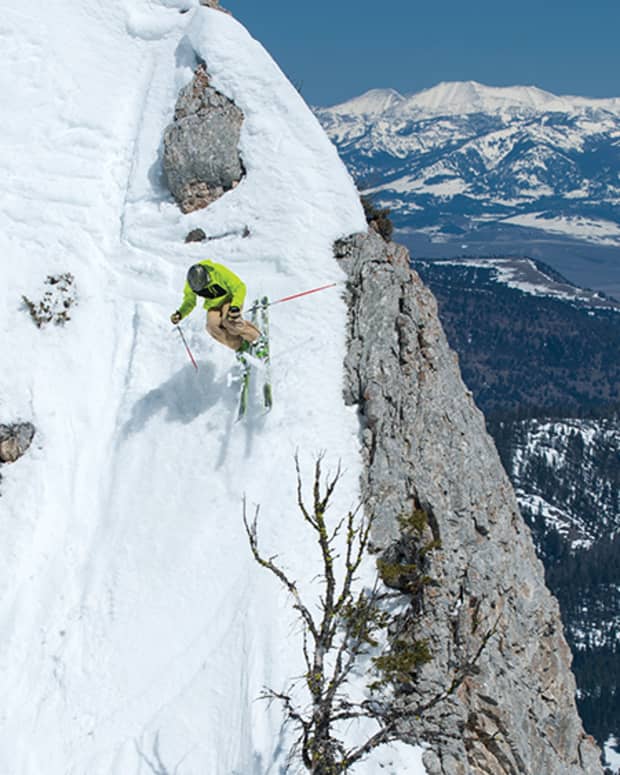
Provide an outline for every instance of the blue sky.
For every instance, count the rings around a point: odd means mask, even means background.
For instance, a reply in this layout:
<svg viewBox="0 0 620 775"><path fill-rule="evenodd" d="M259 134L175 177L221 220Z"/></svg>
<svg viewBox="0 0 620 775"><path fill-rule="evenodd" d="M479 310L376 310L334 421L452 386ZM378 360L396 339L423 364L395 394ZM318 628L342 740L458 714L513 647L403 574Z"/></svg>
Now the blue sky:
<svg viewBox="0 0 620 775"><path fill-rule="evenodd" d="M620 0L510 0L473 0L468 3L455 0L391 0L387 3L368 0L316 0L311 3L289 0L221 0L223 4L264 44L294 84L300 87L305 100L315 105L331 105L373 88L391 87L408 94L447 80L474 80L491 85L535 85L556 93L604 97L620 97Z"/></svg>

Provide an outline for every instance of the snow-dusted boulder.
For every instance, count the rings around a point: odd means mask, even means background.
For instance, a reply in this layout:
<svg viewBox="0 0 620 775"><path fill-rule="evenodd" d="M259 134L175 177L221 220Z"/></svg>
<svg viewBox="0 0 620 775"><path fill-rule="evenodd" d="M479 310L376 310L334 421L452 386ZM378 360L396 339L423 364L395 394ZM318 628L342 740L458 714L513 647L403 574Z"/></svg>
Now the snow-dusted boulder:
<svg viewBox="0 0 620 775"><path fill-rule="evenodd" d="M26 452L31 443L35 433L35 427L30 423L19 423L10 425L0 424L0 463L14 462Z"/></svg>
<svg viewBox="0 0 620 775"><path fill-rule="evenodd" d="M195 228L188 232L185 238L185 243L198 242L204 242L207 238L206 234L203 229L199 228Z"/></svg>
<svg viewBox="0 0 620 775"><path fill-rule="evenodd" d="M238 150L243 113L232 101L209 85L209 79L205 66L199 65L191 82L181 90L176 106L173 123L165 130L163 165L170 191L185 213L206 207L236 185L244 174L243 164Z"/></svg>

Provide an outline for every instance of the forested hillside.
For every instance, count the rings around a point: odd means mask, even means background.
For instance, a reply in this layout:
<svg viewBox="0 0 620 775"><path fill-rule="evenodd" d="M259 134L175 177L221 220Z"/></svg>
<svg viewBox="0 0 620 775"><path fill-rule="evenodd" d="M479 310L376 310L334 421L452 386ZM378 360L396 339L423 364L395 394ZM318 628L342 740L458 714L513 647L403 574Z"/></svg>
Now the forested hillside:
<svg viewBox="0 0 620 775"><path fill-rule="evenodd" d="M452 345L459 354L464 379L474 392L479 406L488 414L507 410L542 409L560 409L564 412L582 411L620 401L620 360L617 355L620 338L620 313L612 308L597 308L551 296L531 294L497 281L495 268L481 266L479 262L457 264L450 262L414 261L413 265L432 289L438 301L441 317Z"/></svg>

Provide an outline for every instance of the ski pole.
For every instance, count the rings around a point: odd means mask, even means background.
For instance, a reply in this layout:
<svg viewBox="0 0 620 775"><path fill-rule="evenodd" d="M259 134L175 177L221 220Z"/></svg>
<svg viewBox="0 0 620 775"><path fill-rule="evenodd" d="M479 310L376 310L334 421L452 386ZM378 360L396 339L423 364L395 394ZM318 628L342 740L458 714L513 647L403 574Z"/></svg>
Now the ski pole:
<svg viewBox="0 0 620 775"><path fill-rule="evenodd" d="M339 283L336 282L291 295L269 302L266 306L271 306L298 298L304 296L337 286Z"/></svg>
<svg viewBox="0 0 620 775"><path fill-rule="evenodd" d="M330 288L334 287L339 284L335 282L323 286L312 289L288 296L281 298L270 303L269 307L270 306L291 300L314 293Z"/></svg>
<svg viewBox="0 0 620 775"><path fill-rule="evenodd" d="M198 366L195 360L187 342L180 325L177 325L176 327L180 335L186 350L191 361L196 370L198 370Z"/></svg>

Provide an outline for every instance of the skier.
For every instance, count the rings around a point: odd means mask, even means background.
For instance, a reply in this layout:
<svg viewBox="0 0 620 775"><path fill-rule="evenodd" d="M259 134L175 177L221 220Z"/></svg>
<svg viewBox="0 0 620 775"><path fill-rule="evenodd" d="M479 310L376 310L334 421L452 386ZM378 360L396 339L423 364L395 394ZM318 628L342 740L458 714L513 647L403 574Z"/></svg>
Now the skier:
<svg viewBox="0 0 620 775"><path fill-rule="evenodd" d="M262 339L260 330L251 322L243 319L241 313L246 294L246 287L242 280L229 269L221 264L205 260L191 266L188 270L182 305L170 316L171 322L176 325L193 310L197 302L197 296L204 298L203 308L207 311L206 330L214 339L241 354L248 350Z"/></svg>

